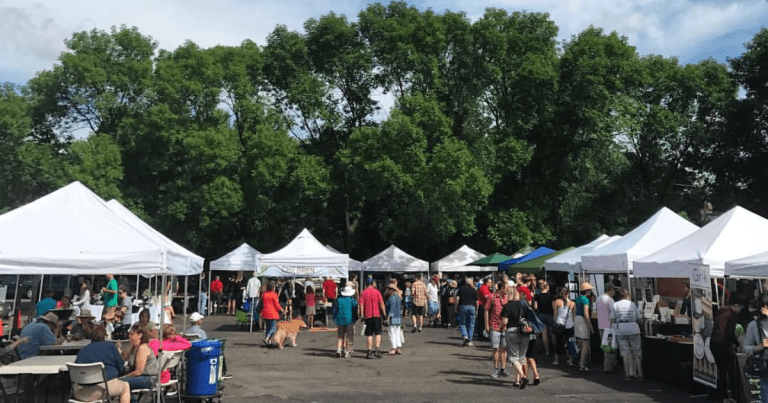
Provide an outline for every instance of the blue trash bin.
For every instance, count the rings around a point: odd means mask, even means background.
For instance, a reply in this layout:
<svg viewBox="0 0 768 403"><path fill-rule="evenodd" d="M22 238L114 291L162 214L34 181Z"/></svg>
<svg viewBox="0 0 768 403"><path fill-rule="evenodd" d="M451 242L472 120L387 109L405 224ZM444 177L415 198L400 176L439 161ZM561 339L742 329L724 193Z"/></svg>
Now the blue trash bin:
<svg viewBox="0 0 768 403"><path fill-rule="evenodd" d="M219 364L222 342L218 340L205 339L193 342L191 348L186 352L187 364L187 372L186 395L193 396L211 396L216 394L217 390L219 370Z"/></svg>

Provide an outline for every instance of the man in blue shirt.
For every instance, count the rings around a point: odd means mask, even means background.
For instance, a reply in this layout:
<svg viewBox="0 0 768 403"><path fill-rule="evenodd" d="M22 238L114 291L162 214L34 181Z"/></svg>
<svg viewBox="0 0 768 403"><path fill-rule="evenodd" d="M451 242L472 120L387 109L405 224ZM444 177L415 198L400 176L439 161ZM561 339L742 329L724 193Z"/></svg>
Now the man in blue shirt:
<svg viewBox="0 0 768 403"><path fill-rule="evenodd" d="M61 335L61 327L56 314L49 312L39 318L37 322L33 322L26 325L20 333L20 337L29 337L28 342L19 346L17 350L21 359L25 359L34 356L38 354L41 346L52 345L57 345L63 343L65 339Z"/></svg>
<svg viewBox="0 0 768 403"><path fill-rule="evenodd" d="M51 290L44 293L44 298L36 304L36 310L37 316L41 316L48 312L49 310L56 309L57 302L52 297L53 294Z"/></svg>
<svg viewBox="0 0 768 403"><path fill-rule="evenodd" d="M102 324L94 328L92 332L92 342L80 350L76 359L76 363L80 364L95 363L100 362L104 364L104 370L107 381L108 390L111 397L119 396L121 403L129 403L131 398L129 383L117 379L125 363L121 355L114 342L104 341L106 334L106 329ZM95 385L77 385L73 391L76 399L84 401L92 401L100 399L103 394L103 384L97 384Z"/></svg>

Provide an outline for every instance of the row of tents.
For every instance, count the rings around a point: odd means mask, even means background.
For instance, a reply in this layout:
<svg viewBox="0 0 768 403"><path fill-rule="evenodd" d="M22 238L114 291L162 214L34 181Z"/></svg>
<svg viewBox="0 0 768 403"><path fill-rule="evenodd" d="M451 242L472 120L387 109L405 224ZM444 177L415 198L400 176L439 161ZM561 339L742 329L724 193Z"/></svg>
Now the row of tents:
<svg viewBox="0 0 768 403"><path fill-rule="evenodd" d="M663 208L635 229L622 236L602 236L583 246L555 251L544 246L524 255L511 257L499 254L485 255L466 246L431 264L407 254L394 245L365 261L359 262L327 245L323 245L306 229L285 247L273 253L263 254L245 244L210 264L211 270L257 271L263 277L347 277L349 271L378 272L469 272L544 268L548 271L627 274L637 277L687 277L694 267L708 265L711 277L768 277L768 220L743 208L737 206L700 228L667 208ZM115 200L105 202L79 182L74 182L46 196L0 216L0 274L81 274L164 275L188 276L202 273L204 259L165 237Z"/></svg>

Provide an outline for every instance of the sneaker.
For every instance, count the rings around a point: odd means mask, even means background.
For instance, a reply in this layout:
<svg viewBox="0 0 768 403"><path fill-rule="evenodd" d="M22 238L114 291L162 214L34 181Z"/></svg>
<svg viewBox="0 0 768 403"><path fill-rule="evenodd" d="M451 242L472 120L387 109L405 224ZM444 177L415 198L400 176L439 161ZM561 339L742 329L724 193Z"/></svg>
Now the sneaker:
<svg viewBox="0 0 768 403"><path fill-rule="evenodd" d="M419 333L422 332L422 328L419 328L418 331Z"/></svg>
<svg viewBox="0 0 768 403"><path fill-rule="evenodd" d="M471 341L470 340L467 344L467 346L474 346L473 342Z"/></svg>
<svg viewBox="0 0 768 403"><path fill-rule="evenodd" d="M367 359L371 359L372 357L372 352L369 350L368 349L366 356Z"/></svg>
<svg viewBox="0 0 768 403"><path fill-rule="evenodd" d="M222 379L225 380L232 379L233 376L228 374L224 374L223 376L222 374Z"/></svg>
<svg viewBox="0 0 768 403"><path fill-rule="evenodd" d="M382 358L381 352L378 350L377 350L373 353L376 358Z"/></svg>
<svg viewBox="0 0 768 403"><path fill-rule="evenodd" d="M350 351L348 351L344 353L344 358L346 359L350 358L351 354L350 355Z"/></svg>
<svg viewBox="0 0 768 403"><path fill-rule="evenodd" d="M491 374L491 377L494 378L498 378L499 376L499 371L498 369L494 369Z"/></svg>
<svg viewBox="0 0 768 403"><path fill-rule="evenodd" d="M519 387L521 390L526 388L526 387L528 383L528 380L529 379L525 378L521 380L520 387Z"/></svg>
<svg viewBox="0 0 768 403"><path fill-rule="evenodd" d="M463 341L462 347L467 346L469 342L469 341L466 337Z"/></svg>
<svg viewBox="0 0 768 403"><path fill-rule="evenodd" d="M499 372L499 376L504 377L504 378L509 377L509 373L507 372L506 368L502 368Z"/></svg>
<svg viewBox="0 0 768 403"><path fill-rule="evenodd" d="M569 359L567 363L568 366L570 367L574 367L574 365L573 361Z"/></svg>
<svg viewBox="0 0 768 403"><path fill-rule="evenodd" d="M554 366L558 366L560 365L559 360L558 358L555 358L554 362L551 364Z"/></svg>
<svg viewBox="0 0 768 403"><path fill-rule="evenodd" d="M337 350L336 353L336 357L339 358L342 356L342 352L341 350Z"/></svg>

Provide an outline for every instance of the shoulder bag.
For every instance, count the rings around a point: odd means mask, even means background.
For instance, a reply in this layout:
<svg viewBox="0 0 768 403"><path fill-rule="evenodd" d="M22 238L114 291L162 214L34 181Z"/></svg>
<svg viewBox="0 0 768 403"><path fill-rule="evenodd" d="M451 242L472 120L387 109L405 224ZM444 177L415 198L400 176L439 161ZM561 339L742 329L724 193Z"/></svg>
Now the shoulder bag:
<svg viewBox="0 0 768 403"><path fill-rule="evenodd" d="M765 349L755 353L748 357L744 366L745 373L750 376L762 378L768 376L768 360L765 356ZM759 339L762 340L765 335L763 331L760 318L756 319L758 330L760 336Z"/></svg>

